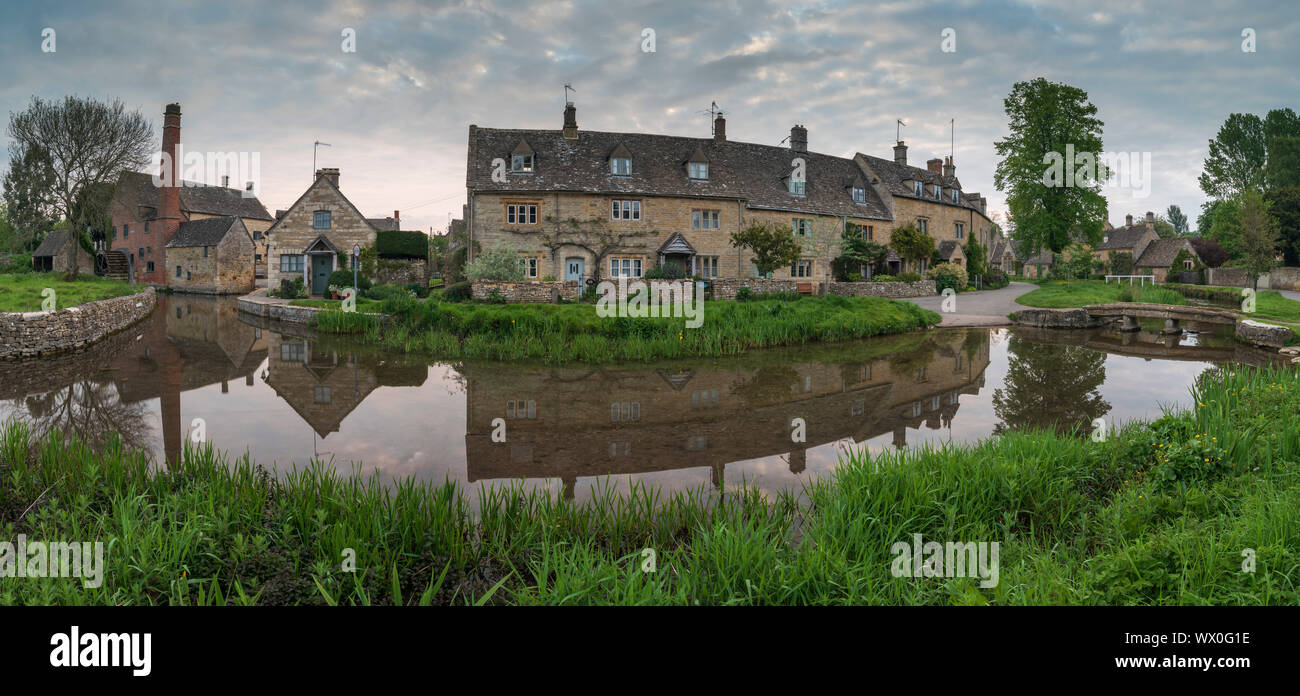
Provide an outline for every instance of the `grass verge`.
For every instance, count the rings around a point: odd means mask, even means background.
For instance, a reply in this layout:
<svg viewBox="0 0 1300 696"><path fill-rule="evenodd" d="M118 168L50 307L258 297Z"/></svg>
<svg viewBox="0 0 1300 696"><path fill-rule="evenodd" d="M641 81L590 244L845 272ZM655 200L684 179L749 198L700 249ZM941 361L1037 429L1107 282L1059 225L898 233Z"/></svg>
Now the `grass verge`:
<svg viewBox="0 0 1300 696"><path fill-rule="evenodd" d="M128 295L140 290L127 283L91 275L80 275L73 281L60 280L64 274L55 272L0 274L0 312L25 312L41 310L44 297L43 292L47 287L55 290L56 308L61 309L93 301Z"/></svg>
<svg viewBox="0 0 1300 696"><path fill-rule="evenodd" d="M1270 367L1208 372L1195 391L1195 408L1123 428L1102 442L1045 432L1011 433L971 446L912 449L873 457L858 451L807 490L803 502L788 494L769 501L756 492L664 495L638 484L626 496L597 492L590 503L576 503L515 486L482 493L477 518L456 485L407 481L385 488L372 479L315 465L274 478L246 457L231 461L209 447L186 450L176 470L158 470L141 454L111 443L100 453L57 434L32 442L22 423L8 423L0 436L0 539L105 542L104 584L88 590L75 578L22 578L0 582L0 604L1262 604L1300 604L1300 387L1294 372ZM894 578L892 545L915 534L932 541L999 542L998 584L985 589L970 577ZM645 549L655 550L655 571L644 572ZM356 573L341 569L353 551ZM1255 560L1251 571L1242 570L1244 554Z"/></svg>
<svg viewBox="0 0 1300 696"><path fill-rule="evenodd" d="M1181 294L1160 286L1140 286L1089 280L1079 281L1050 281L1042 284L1039 288L1017 298L1016 302L1023 305L1044 308L1072 308L1095 304L1103 304L1119 302L1146 302L1164 304L1187 305L1186 298Z"/></svg>

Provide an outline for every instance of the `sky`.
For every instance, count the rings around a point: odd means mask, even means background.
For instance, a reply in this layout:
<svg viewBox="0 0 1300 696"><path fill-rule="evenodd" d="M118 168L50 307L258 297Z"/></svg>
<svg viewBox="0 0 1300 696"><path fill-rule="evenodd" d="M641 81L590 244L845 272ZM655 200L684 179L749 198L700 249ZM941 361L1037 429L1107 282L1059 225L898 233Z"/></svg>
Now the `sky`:
<svg viewBox="0 0 1300 696"><path fill-rule="evenodd" d="M810 150L849 158L856 152L891 158L898 118L914 165L953 152L963 191L984 193L993 212L1005 212L1005 198L993 186L996 141L1007 134L1003 100L1016 82L1041 77L1082 88L1099 110L1105 151L1151 156L1147 174L1105 189L1112 224L1175 204L1194 220L1205 198L1196 183L1210 140L1231 112L1264 114L1271 108L1300 106L1300 2L1230 0L1171 2L1124 0L829 2L571 0L559 2L294 2L48 1L0 7L0 116L21 110L36 96L57 99L69 94L119 100L150 118L159 134L165 103L182 104L182 137L187 151L257 153L259 198L270 211L290 206L312 181L314 141L317 167L338 167L341 190L369 217L401 212L402 228L442 231L464 204L468 127L560 128L567 83L573 86L579 129L709 137L711 103L726 113L728 139L777 145L796 123L808 127ZM8 134L1 134L0 169L8 166Z"/></svg>

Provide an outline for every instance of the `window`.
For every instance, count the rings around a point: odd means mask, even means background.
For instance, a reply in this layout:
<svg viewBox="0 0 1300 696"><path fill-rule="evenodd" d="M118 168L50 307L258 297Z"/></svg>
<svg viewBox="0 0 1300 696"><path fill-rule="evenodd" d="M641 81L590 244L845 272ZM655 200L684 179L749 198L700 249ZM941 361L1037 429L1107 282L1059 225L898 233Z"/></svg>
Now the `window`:
<svg viewBox="0 0 1300 696"><path fill-rule="evenodd" d="M280 271L290 273L303 273L305 266L305 255L301 254L280 254Z"/></svg>
<svg viewBox="0 0 1300 696"><path fill-rule="evenodd" d="M933 197L937 200L941 199L941 186L937 185L932 185L932 189Z"/></svg>
<svg viewBox="0 0 1300 696"><path fill-rule="evenodd" d="M636 200L612 200L612 219L617 220L641 220L641 202Z"/></svg>
<svg viewBox="0 0 1300 696"><path fill-rule="evenodd" d="M718 404L718 390L701 390L692 392L691 403L692 401L692 408L705 408L716 407Z"/></svg>
<svg viewBox="0 0 1300 696"><path fill-rule="evenodd" d="M506 419L536 419L536 404L535 400L521 400L515 400L507 401L506 406Z"/></svg>
<svg viewBox="0 0 1300 696"><path fill-rule="evenodd" d="M144 232L147 234L149 231L149 222L145 220L144 225Z"/></svg>
<svg viewBox="0 0 1300 696"><path fill-rule="evenodd" d="M331 211L327 210L319 210L314 211L313 222L313 229L330 229L331 225Z"/></svg>
<svg viewBox="0 0 1300 696"><path fill-rule="evenodd" d="M610 277L621 277L638 278L642 276L642 259L638 258L610 258Z"/></svg>
<svg viewBox="0 0 1300 696"><path fill-rule="evenodd" d="M852 198L855 203L859 203L861 204L866 202L865 188L861 187L852 187Z"/></svg>
<svg viewBox="0 0 1300 696"><path fill-rule="evenodd" d="M963 238L964 234L964 227L962 222L956 222L954 231L955 237L959 239Z"/></svg>
<svg viewBox="0 0 1300 696"><path fill-rule="evenodd" d="M699 179L701 180L708 179L708 163L704 162L690 162L688 166L688 171L690 179Z"/></svg>
<svg viewBox="0 0 1300 696"><path fill-rule="evenodd" d="M186 279L187 281L192 280L192 275L188 270L186 273Z"/></svg>
<svg viewBox="0 0 1300 696"><path fill-rule="evenodd" d="M146 251L149 256L153 255L152 254L152 247L150 246L151 247L146 247Z"/></svg>
<svg viewBox="0 0 1300 696"><path fill-rule="evenodd" d="M871 224L865 226L860 226L859 229L861 237L864 241L874 241L874 228Z"/></svg>
<svg viewBox="0 0 1300 696"><path fill-rule="evenodd" d="M811 236L812 231L812 225L813 221L809 219L794 218L792 222L794 236L801 237Z"/></svg>
<svg viewBox="0 0 1300 696"><path fill-rule="evenodd" d="M261 263L262 261L262 255L260 254L255 254L255 263Z"/></svg>
<svg viewBox="0 0 1300 696"><path fill-rule="evenodd" d="M313 399L315 404L330 404L332 401L332 389L327 386L315 386L314 389Z"/></svg>
<svg viewBox="0 0 1300 696"><path fill-rule="evenodd" d="M181 265L176 267L176 272L175 276L176 278L180 278L182 274L182 269Z"/></svg>
<svg viewBox="0 0 1300 696"><path fill-rule="evenodd" d="M792 264L791 271L791 277L798 278L808 278L812 276L812 268L813 262L810 260L799 260Z"/></svg>
<svg viewBox="0 0 1300 696"><path fill-rule="evenodd" d="M539 261L538 257L525 257L525 267L526 277L534 279L538 277L539 269Z"/></svg>
<svg viewBox="0 0 1300 696"><path fill-rule="evenodd" d="M919 197L923 195L923 183L918 180L914 182L914 194Z"/></svg>
<svg viewBox="0 0 1300 696"><path fill-rule="evenodd" d="M611 173L615 175L630 175L631 163L630 158L617 157L611 159Z"/></svg>
<svg viewBox="0 0 1300 696"><path fill-rule="evenodd" d="M139 248L138 250L138 254L139 258L143 259L145 256L145 248Z"/></svg>
<svg viewBox="0 0 1300 696"><path fill-rule="evenodd" d="M928 218L917 218L917 228L920 232L924 234L928 234Z"/></svg>
<svg viewBox="0 0 1300 696"><path fill-rule="evenodd" d="M794 195L802 196L805 195L805 186L806 182L803 180L797 180L791 176L788 183L789 187L789 192Z"/></svg>
<svg viewBox="0 0 1300 696"><path fill-rule="evenodd" d="M146 265L147 267L146 271L150 273L154 272L155 268L155 263L152 261L148 261Z"/></svg>
<svg viewBox="0 0 1300 696"><path fill-rule="evenodd" d="M610 443L610 457L615 457L628 456L630 453L630 441L615 441Z"/></svg>
<svg viewBox="0 0 1300 696"><path fill-rule="evenodd" d="M534 167L533 154L517 154L512 156L511 170L515 172L532 172Z"/></svg>
<svg viewBox="0 0 1300 696"><path fill-rule="evenodd" d="M208 257L208 246L204 246L203 249L203 257L206 258Z"/></svg>
<svg viewBox="0 0 1300 696"><path fill-rule="evenodd" d="M718 262L719 258L716 256L697 256L698 272L701 277L708 278L715 278L719 276L718 269Z"/></svg>
<svg viewBox="0 0 1300 696"><path fill-rule="evenodd" d="M695 229L719 229L719 210L692 210L692 227Z"/></svg>
<svg viewBox="0 0 1300 696"><path fill-rule="evenodd" d="M124 223L122 227L123 235L123 239L129 238L129 225Z"/></svg>
<svg viewBox="0 0 1300 696"><path fill-rule="evenodd" d="M263 233L260 231L253 231L253 238L255 241L259 241L263 239Z"/></svg>
<svg viewBox="0 0 1300 696"><path fill-rule="evenodd" d="M951 192L952 201L955 203L959 203L959 191L956 189L952 189Z"/></svg>
<svg viewBox="0 0 1300 696"><path fill-rule="evenodd" d="M1193 270L1194 263L1192 259L1188 258L1189 259L1184 259L1183 263L1185 270Z"/></svg>
<svg viewBox="0 0 1300 696"><path fill-rule="evenodd" d="M640 402L617 402L611 404L611 421L615 422L622 421L636 421L640 419Z"/></svg>
<svg viewBox="0 0 1300 696"><path fill-rule="evenodd" d="M281 345L281 362L305 362L306 346L304 343L285 343Z"/></svg>
<svg viewBox="0 0 1300 696"><path fill-rule="evenodd" d="M523 204L515 204L514 203L506 205L506 224L517 225L537 224L537 204L533 203Z"/></svg>

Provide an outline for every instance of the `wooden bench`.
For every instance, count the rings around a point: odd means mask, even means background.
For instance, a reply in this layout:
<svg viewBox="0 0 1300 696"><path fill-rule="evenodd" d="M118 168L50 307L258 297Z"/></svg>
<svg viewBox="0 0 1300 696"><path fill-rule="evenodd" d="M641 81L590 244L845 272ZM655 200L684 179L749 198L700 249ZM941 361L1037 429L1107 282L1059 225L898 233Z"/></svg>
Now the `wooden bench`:
<svg viewBox="0 0 1300 696"><path fill-rule="evenodd" d="M813 288L814 286L812 282L798 282L797 285L797 292L800 294L804 294L809 295L813 294Z"/></svg>

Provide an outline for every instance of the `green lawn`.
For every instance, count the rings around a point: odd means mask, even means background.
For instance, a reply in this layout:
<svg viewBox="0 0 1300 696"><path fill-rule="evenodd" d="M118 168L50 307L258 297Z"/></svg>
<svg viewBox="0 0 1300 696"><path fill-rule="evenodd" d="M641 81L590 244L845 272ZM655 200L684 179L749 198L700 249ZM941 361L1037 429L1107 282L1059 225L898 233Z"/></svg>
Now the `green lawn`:
<svg viewBox="0 0 1300 696"><path fill-rule="evenodd" d="M1300 323L1300 301L1290 299L1273 290L1263 290L1256 293L1256 310L1253 314L1253 318L1269 319L1285 322ZM1226 307L1239 308L1242 300L1243 288L1235 287L1170 284L1166 286L1187 296L1207 299Z"/></svg>
<svg viewBox="0 0 1300 696"><path fill-rule="evenodd" d="M0 312L24 312L41 310L44 297L43 293L46 288L51 288L55 291L56 309L62 309L92 301L128 295L141 290L140 286L134 287L124 282L107 279L92 275L79 275L75 281L64 281L60 279L63 274L59 272L43 273L0 274Z"/></svg>
<svg viewBox="0 0 1300 696"><path fill-rule="evenodd" d="M1027 306L1045 308L1074 308L1089 305L1131 301L1184 305L1188 302L1181 294L1161 287L1148 284L1143 286L1093 280L1074 281L1048 281L1038 288L1017 298L1015 302Z"/></svg>
<svg viewBox="0 0 1300 696"><path fill-rule="evenodd" d="M148 455L111 444L99 453L56 432L38 442L20 421L0 429L0 539L79 540L105 544L102 585L88 589L76 578L30 578L0 583L0 605L381 604L554 604L683 605L915 604L1074 605L1300 605L1300 383L1289 369L1241 368L1205 374L1190 409L1112 431L1102 440L1049 432L1009 433L972 445L923 446L872 456L860 449L844 456L832 474L809 485L805 499L730 488L724 498L700 489L667 495L635 482L628 493L600 483L590 502L574 502L545 489L508 484L483 492L475 507L457 483L407 479L387 488L376 479L320 464L272 478L247 455L232 461L210 447L186 450L176 468L153 466ZM996 583L984 588L976 577L900 577L897 544L915 536L938 543L999 543ZM654 550L655 568L645 571L646 549ZM343 558L355 558L355 573L340 566ZM1245 550L1255 562L1247 573L1242 565Z"/></svg>
<svg viewBox="0 0 1300 696"><path fill-rule="evenodd" d="M342 300L320 299L301 299L291 301L289 304L293 306L341 310ZM358 297L356 307L357 311L362 312L375 312L379 311L380 302L364 297Z"/></svg>

